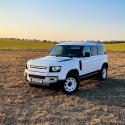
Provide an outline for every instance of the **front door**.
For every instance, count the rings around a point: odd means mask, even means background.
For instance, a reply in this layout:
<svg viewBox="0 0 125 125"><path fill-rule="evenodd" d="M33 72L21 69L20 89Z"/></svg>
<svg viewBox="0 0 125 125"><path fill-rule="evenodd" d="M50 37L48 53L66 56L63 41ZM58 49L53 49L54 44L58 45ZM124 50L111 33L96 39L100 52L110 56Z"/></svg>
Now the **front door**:
<svg viewBox="0 0 125 125"><path fill-rule="evenodd" d="M100 60L98 58L97 47L95 46L84 46L83 49L83 56L80 60L81 62L82 68L80 72L81 77L83 75L84 75L95 72L95 70L96 72L99 68L98 69ZM90 57L85 57L85 53L88 52L90 53Z"/></svg>
<svg viewBox="0 0 125 125"><path fill-rule="evenodd" d="M85 75L91 72L92 63L91 60L91 54L90 57L85 57L85 53L87 52L91 53L91 51L90 46L84 46L83 49L83 56L84 57L80 58L82 68L81 68L80 72L80 76Z"/></svg>

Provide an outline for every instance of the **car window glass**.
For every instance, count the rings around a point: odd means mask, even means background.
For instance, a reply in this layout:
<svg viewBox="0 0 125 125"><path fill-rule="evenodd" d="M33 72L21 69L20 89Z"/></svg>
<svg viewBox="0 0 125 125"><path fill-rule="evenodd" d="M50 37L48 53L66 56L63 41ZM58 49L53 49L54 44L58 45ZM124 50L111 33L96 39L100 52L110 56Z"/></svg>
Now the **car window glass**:
<svg viewBox="0 0 125 125"><path fill-rule="evenodd" d="M97 54L97 50L96 46L92 46L91 49L91 54L92 56L96 56Z"/></svg>
<svg viewBox="0 0 125 125"><path fill-rule="evenodd" d="M84 57L86 52L89 52L90 54L90 47L88 46L84 46L83 49L83 57Z"/></svg>
<svg viewBox="0 0 125 125"><path fill-rule="evenodd" d="M63 48L62 46L57 46L59 47L56 47L50 52L53 53L52 56L56 53L56 56L61 55Z"/></svg>
<svg viewBox="0 0 125 125"><path fill-rule="evenodd" d="M82 50L82 46L68 45L58 45L56 46L50 51L49 56L53 56L64 57L81 57Z"/></svg>
<svg viewBox="0 0 125 125"><path fill-rule="evenodd" d="M98 50L98 55L103 55L104 53L104 48L101 46L97 46Z"/></svg>

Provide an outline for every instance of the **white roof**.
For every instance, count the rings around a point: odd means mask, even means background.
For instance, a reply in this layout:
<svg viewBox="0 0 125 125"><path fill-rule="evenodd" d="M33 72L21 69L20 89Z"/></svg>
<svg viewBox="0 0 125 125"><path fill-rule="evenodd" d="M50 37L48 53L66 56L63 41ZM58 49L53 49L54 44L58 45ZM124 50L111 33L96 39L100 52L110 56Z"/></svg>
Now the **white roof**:
<svg viewBox="0 0 125 125"><path fill-rule="evenodd" d="M63 42L59 44L56 45L73 45L86 46L84 45L88 46L89 44L89 46L98 45L103 45L103 43L91 42Z"/></svg>

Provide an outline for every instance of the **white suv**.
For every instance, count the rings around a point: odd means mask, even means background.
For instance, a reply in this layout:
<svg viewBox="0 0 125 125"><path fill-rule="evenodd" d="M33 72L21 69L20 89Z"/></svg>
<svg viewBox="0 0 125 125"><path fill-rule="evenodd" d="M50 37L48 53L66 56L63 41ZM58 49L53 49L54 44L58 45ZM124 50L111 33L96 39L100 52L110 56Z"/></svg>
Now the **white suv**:
<svg viewBox="0 0 125 125"><path fill-rule="evenodd" d="M48 56L41 58L30 60L27 62L26 67L24 74L25 74L25 78L29 85L32 86L36 84L39 85L50 85L56 83L57 86L60 85L65 93L68 94L72 94L78 91L80 82L80 80L86 77L97 74L100 79L101 80L105 80L107 79L108 61L108 57L105 51L104 45L102 43L86 42L65 42L63 43L57 44L50 52Z"/></svg>

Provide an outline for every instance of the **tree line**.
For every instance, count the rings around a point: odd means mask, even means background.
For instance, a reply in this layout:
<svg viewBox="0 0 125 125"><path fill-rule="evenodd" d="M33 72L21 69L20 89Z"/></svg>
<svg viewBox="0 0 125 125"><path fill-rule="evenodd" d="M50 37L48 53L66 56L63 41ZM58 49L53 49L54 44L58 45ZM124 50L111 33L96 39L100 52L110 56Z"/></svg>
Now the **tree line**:
<svg viewBox="0 0 125 125"><path fill-rule="evenodd" d="M37 42L50 43L60 43L57 41L44 40L34 39L27 39L13 38L0 38L0 40L10 40L23 41L28 41ZM91 41L88 40L87 42L99 42L107 44L121 43L125 43L125 40L115 41L117 40L107 41L101 41L97 40L99 41L93 41L95 40ZM73 41L69 41L67 42L71 42ZM60 41L63 42L65 41ZM78 42L80 42L79 40ZM84 42L83 40L82 42Z"/></svg>

